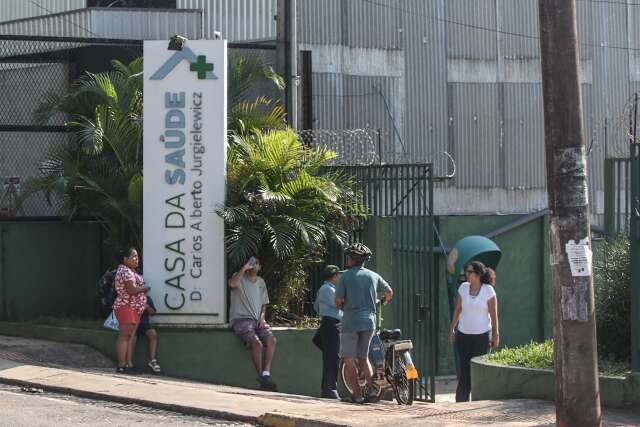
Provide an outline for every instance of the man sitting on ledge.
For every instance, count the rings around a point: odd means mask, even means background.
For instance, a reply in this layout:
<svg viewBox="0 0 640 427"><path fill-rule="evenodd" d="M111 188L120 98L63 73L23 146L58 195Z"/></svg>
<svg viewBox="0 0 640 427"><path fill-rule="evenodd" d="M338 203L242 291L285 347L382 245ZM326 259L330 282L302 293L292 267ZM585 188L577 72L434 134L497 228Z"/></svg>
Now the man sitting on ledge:
<svg viewBox="0 0 640 427"><path fill-rule="evenodd" d="M231 290L230 295L230 323L234 333L242 339L246 347L251 351L253 363L258 374L258 381L262 389L274 391L278 388L271 378L270 370L276 349L276 339L273 335L271 328L265 320L266 305L270 303L265 281L258 274L261 268L261 263L259 257L251 257L245 265L229 279L228 285Z"/></svg>

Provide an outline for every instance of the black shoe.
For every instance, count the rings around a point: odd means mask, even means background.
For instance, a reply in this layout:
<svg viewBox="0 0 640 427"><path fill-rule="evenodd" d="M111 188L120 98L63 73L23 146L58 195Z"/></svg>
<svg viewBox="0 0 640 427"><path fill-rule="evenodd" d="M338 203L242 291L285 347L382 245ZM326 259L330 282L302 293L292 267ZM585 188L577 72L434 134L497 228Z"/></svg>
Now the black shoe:
<svg viewBox="0 0 640 427"><path fill-rule="evenodd" d="M129 375L138 375L138 372L132 367L128 367L124 366L126 367L117 367L116 369L116 373L120 374Z"/></svg>
<svg viewBox="0 0 640 427"><path fill-rule="evenodd" d="M333 391L322 392L321 394L321 398L326 399L336 400L340 400L340 397L337 391L335 390L331 390Z"/></svg>
<svg viewBox="0 0 640 427"><path fill-rule="evenodd" d="M349 396L341 399L342 402L344 402L356 404L364 404L366 403L365 399L361 397L359 398L355 398L355 397L351 395Z"/></svg>
<svg viewBox="0 0 640 427"><path fill-rule="evenodd" d="M277 387L275 383L272 379L270 375L260 375L256 380L260 383L261 389L268 391L277 391Z"/></svg>

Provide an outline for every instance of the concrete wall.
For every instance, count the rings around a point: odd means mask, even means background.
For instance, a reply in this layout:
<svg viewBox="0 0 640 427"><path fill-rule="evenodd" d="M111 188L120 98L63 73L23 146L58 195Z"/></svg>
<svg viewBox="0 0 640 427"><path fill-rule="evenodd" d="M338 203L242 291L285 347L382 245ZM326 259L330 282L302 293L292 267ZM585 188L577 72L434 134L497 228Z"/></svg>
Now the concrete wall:
<svg viewBox="0 0 640 427"><path fill-rule="evenodd" d="M540 218L535 221L514 229L493 239L502 251L502 258L496 271L497 275L496 292L498 297L501 340L501 346L513 346L529 343L532 339L538 341L551 336L552 331L551 314L550 274L548 264L548 227L546 218ZM469 235L482 235L521 217L516 215L494 216L447 216L439 218L439 233L444 245L452 248L459 239ZM446 266L446 259L441 255L439 271L442 272L438 285L440 290L440 332L439 373L452 372L454 367L451 347L448 343L447 333L450 323L450 319L445 278Z"/></svg>
<svg viewBox="0 0 640 427"><path fill-rule="evenodd" d="M479 358L474 358L471 366L472 384L472 400L519 399L520 398L554 400L555 396L555 375L552 370L534 369L499 365L488 363ZM600 376L600 392L602 405L612 407L633 407L637 408L640 403L640 375L634 374L625 378L619 377Z"/></svg>
<svg viewBox="0 0 640 427"><path fill-rule="evenodd" d="M254 389L258 388L255 372L250 360L250 355L237 337L227 329L212 330L166 329L159 329L158 359L165 374L172 376L214 383ZM272 374L281 392L319 397L321 376L321 352L310 342L315 330L276 329L274 333L278 341L276 354L272 370ZM0 334L83 344L89 345L115 360L115 345L116 333L103 329L87 329L49 326L21 323L0 322ZM134 363L139 368L145 367L148 361L146 356L147 346L146 339L141 339L137 345Z"/></svg>
<svg viewBox="0 0 640 427"><path fill-rule="evenodd" d="M87 222L0 222L0 320L26 320L44 316L92 317L95 313L96 283L101 273L101 230L99 224Z"/></svg>
<svg viewBox="0 0 640 427"><path fill-rule="evenodd" d="M0 223L0 320L26 320L48 315L53 316L92 317L95 309L95 284L102 271L101 261L108 258L101 250L99 225L90 223L36 222L20 223ZM503 252L503 258L498 268L496 290L499 301L502 345L514 346L549 337L551 333L549 281L547 262L548 232L545 217L498 236L494 239ZM473 234L484 234L521 217L515 216L455 216L438 218L438 229L442 243L436 239L436 245L451 247L461 238ZM370 266L389 278L394 278L392 218L383 218L372 222L365 234L365 242L371 246L377 254ZM452 350L447 340L447 332L450 321L445 278L445 258L439 256L437 285L439 294L439 326L437 371L439 375L454 373ZM394 311L400 307L392 304L385 309L385 326L393 328ZM403 292L412 292L392 282L399 302Z"/></svg>
<svg viewBox="0 0 640 427"><path fill-rule="evenodd" d="M548 227L546 218L542 217L498 236L493 239L502 250L502 258L497 270L496 292L498 296L501 339L502 346L514 346L529 343L532 339L538 341L550 337L552 331L550 281L548 262ZM403 292L417 292L410 283L407 289L393 279L403 275L393 263L393 248L395 244L409 244L398 241L399 237L394 235L393 218L374 218L369 223L362 240L374 250L374 257L369 265L389 280L396 293L395 304L385 307L385 326L412 330L405 325L393 324L394 310L398 310ZM435 239L436 247L453 248L458 240L469 235L483 235L521 218L521 215L480 215L476 216L442 216L437 218L437 227L440 238ZM455 373L452 349L448 341L450 318L446 282L446 258L439 254L436 269L437 283L432 284L438 288L439 295L438 318L439 325L437 375ZM419 229L415 227L411 245L419 247L426 245L426 237L417 236Z"/></svg>

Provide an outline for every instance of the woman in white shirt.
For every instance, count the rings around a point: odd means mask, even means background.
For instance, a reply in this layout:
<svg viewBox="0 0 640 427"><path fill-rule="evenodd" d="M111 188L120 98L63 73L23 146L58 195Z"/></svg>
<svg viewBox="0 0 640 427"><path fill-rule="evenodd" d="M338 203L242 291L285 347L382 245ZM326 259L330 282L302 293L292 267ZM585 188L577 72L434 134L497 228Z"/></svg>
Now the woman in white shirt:
<svg viewBox="0 0 640 427"><path fill-rule="evenodd" d="M481 262L473 261L466 266L465 270L467 281L460 285L456 299L450 334L450 342L455 342L459 357L459 374L456 395L456 402L462 402L469 401L471 388L470 361L474 357L486 354L490 348L496 348L499 344L498 304L496 294L492 285L494 278L490 276L491 272Z"/></svg>

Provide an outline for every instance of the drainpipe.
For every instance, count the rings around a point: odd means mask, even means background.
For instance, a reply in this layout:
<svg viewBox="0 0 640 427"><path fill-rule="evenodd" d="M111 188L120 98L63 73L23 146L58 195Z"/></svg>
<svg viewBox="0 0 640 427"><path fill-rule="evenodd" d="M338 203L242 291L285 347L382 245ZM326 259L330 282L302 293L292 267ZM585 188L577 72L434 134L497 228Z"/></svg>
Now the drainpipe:
<svg viewBox="0 0 640 427"><path fill-rule="evenodd" d="M289 0L290 48L290 82L289 86L290 106L290 124L296 132L298 129L298 89L299 85L298 72L298 53L297 30L297 0Z"/></svg>

